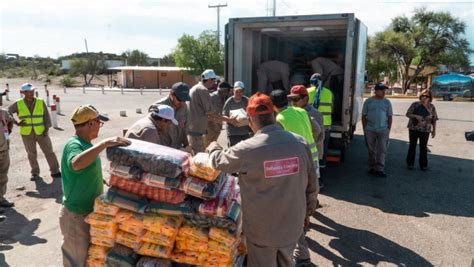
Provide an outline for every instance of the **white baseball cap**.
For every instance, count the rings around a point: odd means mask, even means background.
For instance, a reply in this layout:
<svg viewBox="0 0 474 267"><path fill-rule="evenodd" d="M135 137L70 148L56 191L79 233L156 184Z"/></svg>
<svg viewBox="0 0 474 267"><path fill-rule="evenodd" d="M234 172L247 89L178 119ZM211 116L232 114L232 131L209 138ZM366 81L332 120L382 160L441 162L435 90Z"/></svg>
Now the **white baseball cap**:
<svg viewBox="0 0 474 267"><path fill-rule="evenodd" d="M19 90L24 91L31 91L37 88L33 86L33 85L29 83L25 83L21 85L21 89Z"/></svg>
<svg viewBox="0 0 474 267"><path fill-rule="evenodd" d="M174 125L178 125L178 121L174 118L174 109L171 107L167 105L159 104L155 104L150 107L150 113L152 113L157 116L171 121Z"/></svg>
<svg viewBox="0 0 474 267"><path fill-rule="evenodd" d="M243 82L242 81L238 81L234 83L234 90L239 89L245 89L245 86Z"/></svg>
<svg viewBox="0 0 474 267"><path fill-rule="evenodd" d="M215 74L214 70L210 69L206 69L201 75L201 79L203 80L216 79L219 77Z"/></svg>

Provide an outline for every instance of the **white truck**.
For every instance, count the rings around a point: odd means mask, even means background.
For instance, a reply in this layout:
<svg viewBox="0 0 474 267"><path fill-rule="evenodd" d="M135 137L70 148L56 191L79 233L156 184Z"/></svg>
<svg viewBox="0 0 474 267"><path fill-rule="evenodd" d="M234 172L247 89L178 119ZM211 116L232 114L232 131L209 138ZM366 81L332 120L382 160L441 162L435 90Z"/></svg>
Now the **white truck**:
<svg viewBox="0 0 474 267"><path fill-rule="evenodd" d="M225 77L229 82L242 81L246 84L246 94L250 95L258 91L258 85L257 70L261 63L270 60L278 60L289 64L290 70L290 80L294 84L304 84L309 87L309 79L312 73L310 61L318 56L330 59L341 67L344 71L339 88L330 88L335 97L334 107L333 111L329 154L337 161L343 158L345 148L352 138L357 123L360 119L363 101L367 34L367 27L351 13L344 14L290 16L235 18L231 18L225 28Z"/></svg>

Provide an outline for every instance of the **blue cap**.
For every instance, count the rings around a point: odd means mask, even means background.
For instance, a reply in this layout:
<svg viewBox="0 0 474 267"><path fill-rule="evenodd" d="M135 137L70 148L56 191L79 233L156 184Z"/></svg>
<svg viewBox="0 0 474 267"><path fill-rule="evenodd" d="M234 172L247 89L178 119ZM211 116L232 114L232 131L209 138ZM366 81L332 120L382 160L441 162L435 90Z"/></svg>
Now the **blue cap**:
<svg viewBox="0 0 474 267"><path fill-rule="evenodd" d="M33 85L29 83L25 83L21 85L21 91L30 91L35 89L37 88L33 86Z"/></svg>

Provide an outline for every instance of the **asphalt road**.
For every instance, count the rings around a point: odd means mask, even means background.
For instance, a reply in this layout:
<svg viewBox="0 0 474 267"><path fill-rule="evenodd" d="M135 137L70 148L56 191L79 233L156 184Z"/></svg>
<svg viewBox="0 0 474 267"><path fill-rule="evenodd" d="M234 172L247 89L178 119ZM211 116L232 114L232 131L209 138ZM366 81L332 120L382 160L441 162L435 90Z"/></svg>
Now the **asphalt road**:
<svg viewBox="0 0 474 267"><path fill-rule="evenodd" d="M347 151L345 161L337 166L330 166L326 186L320 196L321 207L312 218L309 235L312 262L320 266L372 266L406 265L411 266L469 266L474 258L474 143L465 141L463 132L474 129L474 103L434 101L440 118L437 136L429 141L429 171L423 173L418 169L410 171L405 168L404 160L406 155L408 135L405 113L412 100L393 99L394 122L387 159L388 178L375 178L367 175L367 151L359 128ZM58 218L61 196L60 180L51 180L45 158L39 150L39 160L44 180L37 182L30 181L29 166L21 140L16 129L13 135L10 154L11 162L7 198L15 202L16 208L6 210L7 221L0 223L0 266L61 266L61 237L59 229ZM66 95L61 88L50 88L51 92L60 96L63 116L58 116L61 130L52 129L50 133L56 154L60 158L63 145L74 132L68 116L77 105L87 103L95 105L100 111L108 114L112 118L101 130L99 139L122 134L122 130L144 115L135 112L138 107L145 111L152 102L160 98L159 92L146 92L142 95L137 92L108 92L104 95L99 91L89 91L84 95L81 89L69 89ZM120 110L126 110L127 117L119 117ZM102 154L104 170L108 162ZM20 95L12 93L9 98L15 99ZM44 96L44 90L39 90L40 96ZM19 84L10 84L12 89ZM4 101L4 106L13 103ZM23 186L23 190L15 189Z"/></svg>

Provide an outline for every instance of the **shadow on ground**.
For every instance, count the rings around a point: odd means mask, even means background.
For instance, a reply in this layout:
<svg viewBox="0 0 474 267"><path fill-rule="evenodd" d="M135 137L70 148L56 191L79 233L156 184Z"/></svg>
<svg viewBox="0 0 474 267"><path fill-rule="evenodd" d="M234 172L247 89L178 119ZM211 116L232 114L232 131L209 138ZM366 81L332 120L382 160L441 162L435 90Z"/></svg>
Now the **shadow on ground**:
<svg viewBox="0 0 474 267"><path fill-rule="evenodd" d="M381 262L392 263L398 266L433 266L427 260L408 248L403 247L381 236L369 231L352 228L337 223L317 211L313 216L320 224L310 224L310 228L315 230L320 233L333 237L329 244L330 247L338 251L342 257L336 255L326 248L320 245L316 242L307 238L310 250L331 261L334 266L362 266L360 263L376 265Z"/></svg>
<svg viewBox="0 0 474 267"><path fill-rule="evenodd" d="M420 217L425 217L431 214L441 214L455 216L474 217L474 180L472 176L474 172L474 161L466 159L450 157L432 154L428 154L429 170L425 172L420 171L417 167L413 170L406 169L405 158L409 146L406 141L391 139L386 159L386 166L387 178L379 178L368 175L367 152L363 137L359 135L354 137L353 143L347 148L345 160L340 167L330 165L322 194L333 198L376 208L384 212L395 214Z"/></svg>
<svg viewBox="0 0 474 267"><path fill-rule="evenodd" d="M7 217L5 221L0 222L0 251L4 251L13 249L13 244L17 243L21 244L25 246L32 246L38 244L46 243L48 241L46 239L40 238L35 235L35 231L37 230L41 220L37 219L28 220L23 214L19 213L13 208L9 209L6 209L4 215ZM9 266L5 261L4 253L0 253L0 266Z"/></svg>
<svg viewBox="0 0 474 267"><path fill-rule="evenodd" d="M56 203L62 203L62 186L61 179L56 178L51 180L53 181L49 184L44 181L44 179L40 179L36 181L35 180L36 190L38 191L30 191L26 192L26 195L30 197L40 198L44 199L49 198L54 198Z"/></svg>

